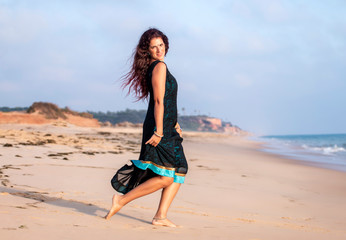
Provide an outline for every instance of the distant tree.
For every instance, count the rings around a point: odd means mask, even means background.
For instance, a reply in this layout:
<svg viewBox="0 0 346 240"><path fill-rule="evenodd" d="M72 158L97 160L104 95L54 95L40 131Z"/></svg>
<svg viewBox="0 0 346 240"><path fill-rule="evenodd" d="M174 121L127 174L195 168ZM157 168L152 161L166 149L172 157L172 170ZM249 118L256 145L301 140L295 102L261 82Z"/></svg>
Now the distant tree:
<svg viewBox="0 0 346 240"><path fill-rule="evenodd" d="M107 121L113 124L117 124L118 123L128 121L126 122L137 123L143 123L146 114L146 110L136 110L126 109L125 111L121 111L113 112L107 111L106 113L100 112L96 112L88 111L88 113L92 114L94 118L98 119L101 122L107 122Z"/></svg>
<svg viewBox="0 0 346 240"><path fill-rule="evenodd" d="M185 110L186 110L183 106L182 109L182 114L185 115L186 115Z"/></svg>
<svg viewBox="0 0 346 240"><path fill-rule="evenodd" d="M8 107L0 107L0 112L6 112L21 111L27 111L28 107L12 107L14 108Z"/></svg>

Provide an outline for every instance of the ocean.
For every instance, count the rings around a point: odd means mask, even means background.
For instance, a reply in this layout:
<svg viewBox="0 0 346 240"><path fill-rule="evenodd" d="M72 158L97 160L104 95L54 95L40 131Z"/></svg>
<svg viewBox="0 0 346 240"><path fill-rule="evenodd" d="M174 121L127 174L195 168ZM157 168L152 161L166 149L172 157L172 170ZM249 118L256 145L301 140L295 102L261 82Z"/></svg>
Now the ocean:
<svg viewBox="0 0 346 240"><path fill-rule="evenodd" d="M294 159L303 161L323 167L344 171L346 171L346 134L323 134L319 135L278 135L256 137L256 139L266 143L264 151L280 154Z"/></svg>

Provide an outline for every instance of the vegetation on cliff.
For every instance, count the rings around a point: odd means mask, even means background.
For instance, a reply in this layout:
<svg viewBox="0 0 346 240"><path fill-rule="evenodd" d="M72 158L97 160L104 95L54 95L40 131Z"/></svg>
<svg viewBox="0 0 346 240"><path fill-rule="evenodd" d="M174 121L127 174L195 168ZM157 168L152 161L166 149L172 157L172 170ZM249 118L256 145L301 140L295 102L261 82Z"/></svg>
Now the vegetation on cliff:
<svg viewBox="0 0 346 240"><path fill-rule="evenodd" d="M0 112L12 112L16 111L19 112L27 111L28 107L12 107L14 108L8 107L0 107Z"/></svg>
<svg viewBox="0 0 346 240"><path fill-rule="evenodd" d="M73 111L67 107L60 109L56 104L43 102L35 102L27 109L27 113L34 113L36 112L43 115L48 119L56 119L60 118L63 119L67 119L66 113L67 114L69 114L86 118L93 118L92 114L84 112L79 112Z"/></svg>
<svg viewBox="0 0 346 240"><path fill-rule="evenodd" d="M236 126L234 126L229 122L223 122L220 118L209 117L205 115L184 115L178 117L178 121L181 127L186 130L199 131L223 132L228 131L241 131L241 129ZM143 123L146 114L146 110L136 110L126 109L125 111L109 112L109 111L105 113L101 112L95 112L87 111L95 118L104 123L107 122L114 125L126 122L134 124L139 124Z"/></svg>
<svg viewBox="0 0 346 240"><path fill-rule="evenodd" d="M85 112L81 112L73 111L67 107L63 108L59 108L56 104L43 102L35 102L28 108L15 107L17 108L0 107L0 111L5 112L25 112L29 114L36 113L43 116L47 119L62 119L71 121L71 115L74 116L101 122L102 125L107 126L138 126L143 123L146 114L146 110L136 110L126 109L125 111L109 112L111 111L103 112L95 112L91 111ZM183 115L178 117L178 121L181 127L186 130L216 132L228 132L237 134L243 132L239 127L233 125L229 122L225 122L218 118L211 117L204 115Z"/></svg>
<svg viewBox="0 0 346 240"><path fill-rule="evenodd" d="M124 122L128 122L136 124L141 123L143 123L144 120L146 115L146 110L136 110L126 109L125 111L121 111L113 112L107 111L106 113L102 112L96 112L88 111L88 113L93 115L93 117L97 119L101 122L109 122L112 124L116 124Z"/></svg>

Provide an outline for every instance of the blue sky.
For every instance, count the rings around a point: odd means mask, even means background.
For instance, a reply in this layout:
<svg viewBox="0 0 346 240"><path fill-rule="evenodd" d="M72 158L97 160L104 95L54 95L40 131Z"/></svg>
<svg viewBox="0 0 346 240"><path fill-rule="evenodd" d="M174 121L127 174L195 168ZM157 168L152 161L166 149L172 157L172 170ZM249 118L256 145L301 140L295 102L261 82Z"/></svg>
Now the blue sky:
<svg viewBox="0 0 346 240"><path fill-rule="evenodd" d="M149 27L158 27L170 38L170 48L165 60L179 84L178 107L181 114L205 114L218 117L258 134L299 134L346 133L346 112L344 108L346 101L346 16L346 2L341 0L321 1L268 0L210 1L87 1L0 0L0 106L29 106L35 101L53 102L62 107L68 106L73 110L112 111L131 109L146 109L147 102L136 102L120 88L119 79L129 68L129 59L142 33Z"/></svg>

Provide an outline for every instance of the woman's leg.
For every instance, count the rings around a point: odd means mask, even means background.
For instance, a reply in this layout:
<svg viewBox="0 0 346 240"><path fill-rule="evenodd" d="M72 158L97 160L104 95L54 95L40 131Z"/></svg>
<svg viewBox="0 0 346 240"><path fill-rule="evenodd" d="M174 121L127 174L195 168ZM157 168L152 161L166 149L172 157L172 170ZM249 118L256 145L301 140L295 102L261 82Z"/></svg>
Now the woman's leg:
<svg viewBox="0 0 346 240"><path fill-rule="evenodd" d="M173 182L173 178L169 177L159 176L151 178L150 179L139 185L135 188L133 189L129 192L123 195L115 195L113 196L112 205L111 209L105 217L107 220L109 219L116 213L125 205L131 201L138 198L154 192L162 188L164 188L172 184Z"/></svg>
<svg viewBox="0 0 346 240"><path fill-rule="evenodd" d="M170 206L179 189L181 184L173 182L173 183L163 189L162 192L160 201L159 206L154 218L153 219L152 224L157 225L173 227L176 227L176 225L167 219L167 213Z"/></svg>

